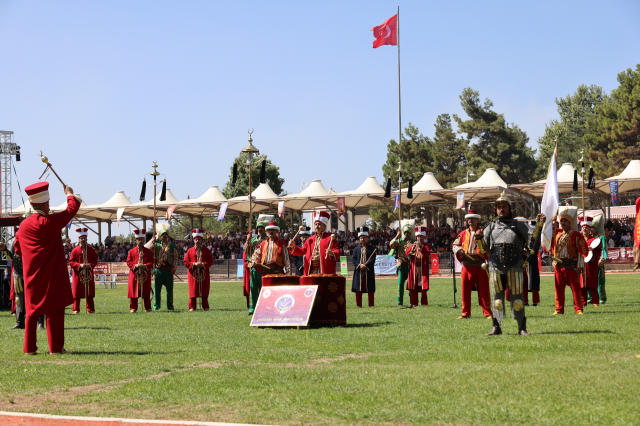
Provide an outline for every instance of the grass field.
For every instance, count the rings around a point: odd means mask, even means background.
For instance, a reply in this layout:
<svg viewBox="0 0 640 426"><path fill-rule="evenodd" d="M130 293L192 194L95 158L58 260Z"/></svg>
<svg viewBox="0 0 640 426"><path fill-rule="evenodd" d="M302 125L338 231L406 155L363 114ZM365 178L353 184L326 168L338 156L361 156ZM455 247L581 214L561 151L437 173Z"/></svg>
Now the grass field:
<svg viewBox="0 0 640 426"><path fill-rule="evenodd" d="M240 283L213 283L210 312L187 312L187 284L176 284L175 311L129 314L125 286L112 290L98 290L95 315L66 316L66 347L74 350L72 355L48 356L45 332L38 332L39 355L29 358L22 354L23 332L5 330L16 322L7 311L0 312L0 410L76 415L197 420L300 425L369 424L437 424L640 425L640 274L608 275L608 303L596 308L588 306L583 316L576 316L570 306L564 316L553 316L553 278L542 277L541 306L526 308L530 337L517 336L516 320L505 319L504 336L486 337L492 323L483 317L475 299L470 320L456 320L461 310L452 308L451 279L433 279L429 307L410 310L395 306L395 280L378 280L377 307L356 309L353 293L348 293L348 327L304 329L250 329Z"/></svg>

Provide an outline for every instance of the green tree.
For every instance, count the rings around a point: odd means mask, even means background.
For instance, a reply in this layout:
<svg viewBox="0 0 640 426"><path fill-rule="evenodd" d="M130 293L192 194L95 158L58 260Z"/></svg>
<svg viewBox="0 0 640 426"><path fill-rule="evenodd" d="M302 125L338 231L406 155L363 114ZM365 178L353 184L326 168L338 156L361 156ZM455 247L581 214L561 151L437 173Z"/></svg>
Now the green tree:
<svg viewBox="0 0 640 426"><path fill-rule="evenodd" d="M279 168L275 165L264 154L255 159L252 168L251 176L252 184L252 190L255 190L259 185L259 181L261 165L261 161L266 159L265 177L268 184L277 196L285 195L282 187L285 181L284 179L280 177ZM233 171L233 164L230 168L229 180L222 191L223 195L228 199L239 196L247 196L249 192L249 174L246 165L246 155L242 154L235 159L234 163L238 164L238 173L236 185L232 187Z"/></svg>
<svg viewBox="0 0 640 426"><path fill-rule="evenodd" d="M435 176L439 183L444 187L452 187L464 182L462 178L466 176L466 154L469 144L466 139L456 138L456 134L452 128L451 123L451 118L449 114L442 114L437 117L435 128L435 136L432 145L433 160L435 171Z"/></svg>
<svg viewBox="0 0 640 426"><path fill-rule="evenodd" d="M537 140L539 148L538 153L536 179L542 179L546 178L549 162L554 150L557 138L559 147L558 154L558 165L569 162L577 166L583 149L588 152L588 147L584 140L585 135L592 133L587 124L588 120L594 118L596 107L603 102L608 101L609 97L601 87L595 85L587 86L581 84L574 93L562 98L556 98L555 101L559 115L559 119L553 119L546 125L544 134Z"/></svg>
<svg viewBox="0 0 640 426"><path fill-rule="evenodd" d="M618 74L617 79L620 85L611 92L611 99L601 103L595 108L595 115L588 119L588 127L593 132L585 135L584 139L589 148L589 157L597 175L604 178L619 174L627 165L630 160L640 158L640 64L637 64L635 71L630 68Z"/></svg>
<svg viewBox="0 0 640 426"><path fill-rule="evenodd" d="M509 184L529 182L533 180L536 167L536 162L534 156L535 151L527 146L528 138L527 134L516 125L507 123L504 116L492 110L493 104L489 99L485 99L484 105L480 103L479 92L466 87L460 96L461 104L469 119L465 121L456 115L452 116L458 125L459 133L466 133L468 142L477 139L476 143L470 144L467 159L469 167L479 176L488 168L495 168L505 182Z"/></svg>
<svg viewBox="0 0 640 426"><path fill-rule="evenodd" d="M369 214L371 219L371 223L364 225L370 227L371 229L376 230L380 229L385 230L393 223L397 220L397 211L394 213L392 212L393 208L393 203L391 202L386 204L387 206L381 203L372 204L369 209ZM390 212L387 207L391 208Z"/></svg>
<svg viewBox="0 0 640 426"><path fill-rule="evenodd" d="M434 172L432 149L432 141L427 137L421 134L418 128L409 123L405 130L405 134L399 144L394 140L390 140L388 146L387 159L382 168L385 181L382 186L385 187L388 178L391 178L393 190L397 190L399 187L398 160L402 160L404 169L403 178L403 188L408 187L409 179L413 179L414 184L421 179L424 173L430 171ZM378 207L370 209L370 213L376 218L385 213ZM403 217L406 218L408 210L403 209ZM419 213L415 208L412 213ZM393 197L388 203L393 203ZM381 217L382 223L385 222ZM415 214L411 217L416 217Z"/></svg>

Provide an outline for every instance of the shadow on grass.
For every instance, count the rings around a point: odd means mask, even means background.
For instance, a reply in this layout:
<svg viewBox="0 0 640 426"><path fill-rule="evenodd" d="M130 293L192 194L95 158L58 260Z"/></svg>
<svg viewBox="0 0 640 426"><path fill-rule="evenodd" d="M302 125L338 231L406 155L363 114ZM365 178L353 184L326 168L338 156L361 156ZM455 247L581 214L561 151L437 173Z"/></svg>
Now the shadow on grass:
<svg viewBox="0 0 640 426"><path fill-rule="evenodd" d="M77 351L73 350L72 355L138 355L142 356L147 355L161 355L181 353L185 351Z"/></svg>
<svg viewBox="0 0 640 426"><path fill-rule="evenodd" d="M550 335L573 334L616 334L615 332L608 330L577 330L573 331L565 331L543 332L538 332L534 334L541 335Z"/></svg>
<svg viewBox="0 0 640 426"><path fill-rule="evenodd" d="M115 330L115 328L107 327L98 327L84 326L81 326L77 327L65 327L66 330Z"/></svg>
<svg viewBox="0 0 640 426"><path fill-rule="evenodd" d="M389 321L384 321L386 322L374 323L350 324L342 325L341 325L337 327L346 328L368 328L384 326L386 325L393 324L393 322Z"/></svg>

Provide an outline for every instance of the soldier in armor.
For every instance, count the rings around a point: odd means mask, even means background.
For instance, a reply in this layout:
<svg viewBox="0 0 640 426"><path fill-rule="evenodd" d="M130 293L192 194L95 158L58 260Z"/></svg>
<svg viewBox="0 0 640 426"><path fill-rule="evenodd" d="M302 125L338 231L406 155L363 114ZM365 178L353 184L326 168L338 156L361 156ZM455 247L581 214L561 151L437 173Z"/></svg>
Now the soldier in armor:
<svg viewBox="0 0 640 426"><path fill-rule="evenodd" d="M409 274L409 260L405 253L407 248L412 245L412 226L406 222L402 228L403 236L401 238L400 227L396 236L391 240L390 245L391 250L390 254L395 257L398 270L398 282L397 305L402 307L405 289L405 282L407 281Z"/></svg>
<svg viewBox="0 0 640 426"><path fill-rule="evenodd" d="M496 201L494 207L497 219L483 229L477 228L475 235L476 243L481 254L489 253L488 267L491 293L492 297L493 328L487 335L491 336L503 334L501 328L505 310L505 289L509 288L511 296L511 311L518 324L518 334L528 336L523 299L524 282L523 275L523 267L526 267L522 254L529 241L529 228L525 222L513 220L512 204L504 191ZM544 215L538 215L536 228L533 233L533 239L534 243L539 241Z"/></svg>

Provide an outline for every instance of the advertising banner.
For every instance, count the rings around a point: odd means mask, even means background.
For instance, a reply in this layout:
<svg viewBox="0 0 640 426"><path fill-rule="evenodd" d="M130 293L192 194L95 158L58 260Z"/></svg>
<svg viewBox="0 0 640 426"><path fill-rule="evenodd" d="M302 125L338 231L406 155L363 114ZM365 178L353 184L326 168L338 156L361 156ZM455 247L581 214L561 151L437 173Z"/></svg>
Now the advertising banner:
<svg viewBox="0 0 640 426"><path fill-rule="evenodd" d="M348 261L346 256L341 256L340 259L341 275L345 277L348 277Z"/></svg>
<svg viewBox="0 0 640 426"><path fill-rule="evenodd" d="M396 259L392 257L390 258L387 256L376 256L376 258L374 266L374 270L376 275L396 275L397 271L396 263Z"/></svg>
<svg viewBox="0 0 640 426"><path fill-rule="evenodd" d="M242 259L238 259L237 262L237 279L243 279L244 277L244 262Z"/></svg>

